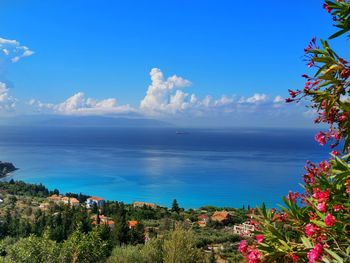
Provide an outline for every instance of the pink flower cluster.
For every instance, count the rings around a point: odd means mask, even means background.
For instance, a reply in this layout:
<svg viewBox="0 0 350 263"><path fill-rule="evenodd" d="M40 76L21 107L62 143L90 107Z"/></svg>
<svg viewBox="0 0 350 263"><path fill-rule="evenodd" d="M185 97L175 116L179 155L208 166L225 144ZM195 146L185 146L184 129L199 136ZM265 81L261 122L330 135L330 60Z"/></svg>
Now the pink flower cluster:
<svg viewBox="0 0 350 263"><path fill-rule="evenodd" d="M242 240L239 245L239 251L243 254L245 258L248 263L260 263L262 259L262 255L259 250L254 247L255 246L248 246L248 244L246 240ZM259 235L255 238L261 242L263 241L263 236L261 235Z"/></svg>
<svg viewBox="0 0 350 263"><path fill-rule="evenodd" d="M335 218L332 214L328 213L325 218L325 222L326 226L331 227L336 223L336 219Z"/></svg>
<svg viewBox="0 0 350 263"><path fill-rule="evenodd" d="M316 244L314 248L308 252L307 256L308 260L309 263L313 263L319 261L321 258L323 251L323 245L319 243L317 244Z"/></svg>
<svg viewBox="0 0 350 263"><path fill-rule="evenodd" d="M306 173L304 176L304 182L308 185L313 185L317 176L320 176L321 173L326 174L329 172L330 168L330 164L328 161L324 161L320 162L318 166L315 164L309 161L308 161L306 166L304 167L306 171Z"/></svg>

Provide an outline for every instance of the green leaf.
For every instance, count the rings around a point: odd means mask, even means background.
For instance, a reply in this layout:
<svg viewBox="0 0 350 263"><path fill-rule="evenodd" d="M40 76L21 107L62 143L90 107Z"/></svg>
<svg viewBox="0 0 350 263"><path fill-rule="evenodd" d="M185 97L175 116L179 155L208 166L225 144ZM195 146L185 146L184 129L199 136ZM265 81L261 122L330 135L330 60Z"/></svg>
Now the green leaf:
<svg viewBox="0 0 350 263"><path fill-rule="evenodd" d="M326 248L324 248L326 252L332 256L333 258L337 260L336 262L340 263L344 263L343 259L337 254L333 251L330 250Z"/></svg>
<svg viewBox="0 0 350 263"><path fill-rule="evenodd" d="M301 237L302 242L306 248L310 248L309 249L314 247L314 246L309 239L304 236Z"/></svg>
<svg viewBox="0 0 350 263"><path fill-rule="evenodd" d="M329 37L329 39L333 39L341 35L342 35L348 31L348 29L343 29L339 31Z"/></svg>

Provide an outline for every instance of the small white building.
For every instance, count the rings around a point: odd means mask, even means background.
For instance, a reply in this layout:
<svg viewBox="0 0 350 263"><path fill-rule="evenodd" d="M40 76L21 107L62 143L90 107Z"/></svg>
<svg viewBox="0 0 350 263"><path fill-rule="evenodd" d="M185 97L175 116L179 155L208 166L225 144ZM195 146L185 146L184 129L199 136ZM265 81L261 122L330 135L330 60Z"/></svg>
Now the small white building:
<svg viewBox="0 0 350 263"><path fill-rule="evenodd" d="M91 197L86 200L86 204L87 208L92 208L95 203L98 207L104 206L102 205L106 202L105 201L103 198L92 196L94 197Z"/></svg>
<svg viewBox="0 0 350 263"><path fill-rule="evenodd" d="M0 204L4 202L3 199L0 198Z"/></svg>
<svg viewBox="0 0 350 263"><path fill-rule="evenodd" d="M239 225L234 225L233 232L233 233L238 234L244 236L250 236L255 230L255 226L247 222L244 223Z"/></svg>

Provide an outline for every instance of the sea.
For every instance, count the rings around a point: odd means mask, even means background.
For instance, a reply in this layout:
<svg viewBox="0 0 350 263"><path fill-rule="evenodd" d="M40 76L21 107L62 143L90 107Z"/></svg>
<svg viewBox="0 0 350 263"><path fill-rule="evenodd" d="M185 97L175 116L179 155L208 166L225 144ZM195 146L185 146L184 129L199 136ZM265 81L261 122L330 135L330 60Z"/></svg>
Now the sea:
<svg viewBox="0 0 350 263"><path fill-rule="evenodd" d="M12 127L0 128L0 161L11 161L19 169L10 176L1 180L22 180L29 183L42 183L51 190L57 188L62 193L71 192L97 196L110 200L122 201L126 203L137 201L152 202L162 206L170 206L175 198L181 207L194 209L209 205L221 207L254 207L263 203L270 207L277 207L282 203L282 199L290 190L297 191L301 189L302 177L307 159L316 162L329 158L329 149L319 146L314 140L315 130L299 129L264 129L246 128L212 129L163 128L73 127Z"/></svg>

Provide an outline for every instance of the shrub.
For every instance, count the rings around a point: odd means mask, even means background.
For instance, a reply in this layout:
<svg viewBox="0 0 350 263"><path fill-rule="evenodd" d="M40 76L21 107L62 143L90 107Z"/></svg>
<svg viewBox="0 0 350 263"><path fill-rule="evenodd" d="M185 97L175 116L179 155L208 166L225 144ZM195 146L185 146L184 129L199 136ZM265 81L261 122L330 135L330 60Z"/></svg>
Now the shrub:
<svg viewBox="0 0 350 263"><path fill-rule="evenodd" d="M253 222L256 226L255 241L249 244L246 240L241 241L239 248L248 262L254 263L261 262L350 262L350 219L349 215L350 205L349 201L350 187L350 156L349 152L350 138L350 101L348 97L350 92L349 85L350 70L349 63L334 52L327 41L320 40L322 47L318 47L317 40L313 38L305 51L308 67L317 69L313 76L303 75L307 82L303 90L289 90L290 97L285 101L289 102L307 99L311 101L311 107L317 111L318 115L315 122L328 124L330 129L318 133L315 137L316 141L323 146L330 141L332 147L341 146L344 156L340 157L340 152L332 150L331 158L318 164L308 162L304 179L304 192L300 194L290 192L284 199L285 207L280 211L266 209L264 205L256 210L253 215ZM332 1L326 0L323 7L332 15L336 25L340 30L329 38L334 38L346 33L350 28L350 2L344 0Z"/></svg>

